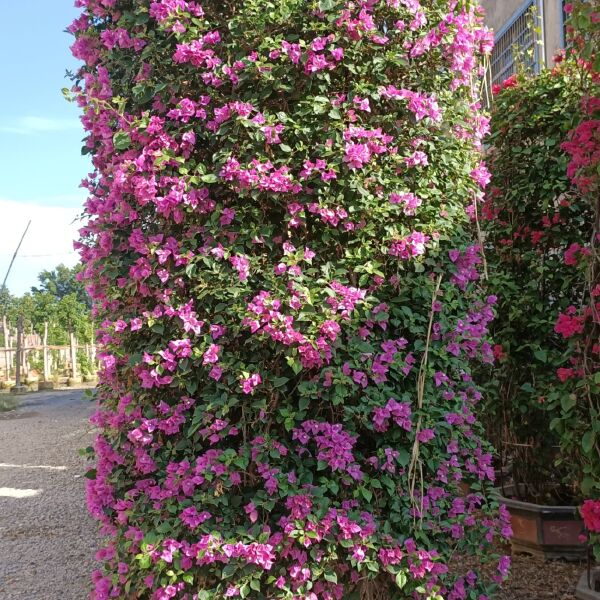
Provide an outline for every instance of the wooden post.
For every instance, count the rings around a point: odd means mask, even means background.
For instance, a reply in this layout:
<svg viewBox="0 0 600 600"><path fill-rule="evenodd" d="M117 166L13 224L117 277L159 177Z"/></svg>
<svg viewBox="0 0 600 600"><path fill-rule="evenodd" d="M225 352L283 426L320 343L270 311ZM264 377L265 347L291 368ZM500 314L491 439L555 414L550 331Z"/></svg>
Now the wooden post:
<svg viewBox="0 0 600 600"><path fill-rule="evenodd" d="M3 327L5 342L5 363L7 380L10 380L11 376L12 365L11 346L11 339L10 330L8 326L6 316L3 316Z"/></svg>
<svg viewBox="0 0 600 600"><path fill-rule="evenodd" d="M24 373L25 379L28 380L30 373L30 367L29 362L31 354L30 350L26 349L31 345L31 335L23 331L22 334L22 366Z"/></svg>
<svg viewBox="0 0 600 600"><path fill-rule="evenodd" d="M71 331L70 338L71 351L72 373L72 378L75 379L78 377L77 362L77 351L75 335Z"/></svg>
<svg viewBox="0 0 600 600"><path fill-rule="evenodd" d="M9 353L9 335L6 317L5 314L2 319L2 323L4 343L4 362L6 381L10 380L10 360Z"/></svg>
<svg viewBox="0 0 600 600"><path fill-rule="evenodd" d="M21 389L21 379L22 345L23 323L23 316L19 315L17 322L17 329L16 352L16 375L15 380L17 389Z"/></svg>
<svg viewBox="0 0 600 600"><path fill-rule="evenodd" d="M13 344L14 338L15 337L11 335L10 327L7 331L8 341L9 352L8 356L9 362L9 371L12 371L14 363L14 359L15 357L12 350L13 348Z"/></svg>
<svg viewBox="0 0 600 600"><path fill-rule="evenodd" d="M90 362L92 370L92 375L94 379L96 379L99 368L96 362L96 357L95 334L95 329L94 322L92 319L91 325L90 348Z"/></svg>
<svg viewBox="0 0 600 600"><path fill-rule="evenodd" d="M45 322L44 326L43 349L43 374L45 383L51 381L51 371L49 362L48 339L48 322Z"/></svg>

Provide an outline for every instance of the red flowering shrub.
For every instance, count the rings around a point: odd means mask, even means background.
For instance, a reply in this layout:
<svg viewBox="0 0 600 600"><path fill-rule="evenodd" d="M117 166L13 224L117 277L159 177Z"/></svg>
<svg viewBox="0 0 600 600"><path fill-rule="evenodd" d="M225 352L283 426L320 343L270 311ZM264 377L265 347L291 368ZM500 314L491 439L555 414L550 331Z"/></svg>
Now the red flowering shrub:
<svg viewBox="0 0 600 600"><path fill-rule="evenodd" d="M481 260L470 217L489 177L479 154L487 124L472 86L480 56L491 48L474 3L439 0L300 1L77 0L84 13L72 24L74 54L84 61L74 91L88 135L84 149L93 156L95 172L85 183L90 193L80 248L100 324L103 370L94 422L101 430L94 447L97 462L88 486L88 504L107 538L95 579L95 598L207 599L224 597L346 599L368 596L374 586L391 598L486 599L496 584L450 560L471 553L489 560L494 539L510 531L489 490L494 469L475 413L481 394L470 376L477 361L491 361L492 351L486 337L496 298L483 296L478 283ZM494 581L503 580L509 561L501 559Z"/></svg>
<svg viewBox="0 0 600 600"><path fill-rule="evenodd" d="M485 210L487 238L491 247L492 290L500 297L498 316L494 326L494 339L503 349L496 378L490 388L491 426L496 427L498 413L505 417L503 430L496 428L496 440L512 436L503 450L513 461L513 478L525 483L558 484L562 477L573 495L600 494L600 428L600 312L599 245L600 193L598 170L600 158L598 79L595 51L600 25L593 3L581 1L569 5L572 44L566 58L556 68L531 78L519 77L517 85L506 87L496 98L492 123L491 169L494 175Z"/></svg>
<svg viewBox="0 0 600 600"><path fill-rule="evenodd" d="M570 43L569 52L582 74L583 85L581 104L584 116L562 147L569 155L568 175L573 183L588 202L592 210L592 232L585 247L575 247L570 257L573 262L581 256L580 262L585 265L586 292L584 300L571 316L577 320L576 330L569 342L576 371L571 375L576 385L574 416L568 420L563 418L560 423L564 430L563 447L575 447L581 451L584 477L582 485L585 494L596 498L600 497L600 275L600 51L600 13L596 4L580 0L569 5L570 18L568 24ZM581 510L594 550L596 559L600 561L600 500L587 500Z"/></svg>
<svg viewBox="0 0 600 600"><path fill-rule="evenodd" d="M586 500L581 507L581 512L585 525L589 532L594 533L600 533L600 501Z"/></svg>
<svg viewBox="0 0 600 600"><path fill-rule="evenodd" d="M584 522L585 527L587 531L588 537L593 549L596 560L600 560L600 500L593 500L589 499L584 502L580 508L580 512Z"/></svg>

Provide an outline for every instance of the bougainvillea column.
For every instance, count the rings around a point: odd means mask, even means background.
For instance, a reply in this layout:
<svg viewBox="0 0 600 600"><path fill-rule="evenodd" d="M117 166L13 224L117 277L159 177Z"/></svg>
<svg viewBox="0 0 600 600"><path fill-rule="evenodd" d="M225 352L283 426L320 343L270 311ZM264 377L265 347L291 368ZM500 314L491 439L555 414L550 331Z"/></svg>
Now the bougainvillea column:
<svg viewBox="0 0 600 600"><path fill-rule="evenodd" d="M475 91L480 58L492 44L472 1L440 0L303 0L189 1L77 0L83 15L72 24L74 55L85 62L74 90L88 135L85 150L92 155L95 172L84 184L90 194L80 248L99 319L103 368L94 423L102 430L95 443L96 469L90 473L87 502L108 540L98 556L103 566L94 574L95 598L270 599L432 598L484 600L506 573L508 560L503 557L489 583L465 565L493 557L491 544L510 530L490 495L491 453L481 439L475 408L481 396L470 375L474 362L492 360L486 336L496 298L481 296L478 285L481 257L472 232L487 172L480 159L480 142L487 128Z"/></svg>

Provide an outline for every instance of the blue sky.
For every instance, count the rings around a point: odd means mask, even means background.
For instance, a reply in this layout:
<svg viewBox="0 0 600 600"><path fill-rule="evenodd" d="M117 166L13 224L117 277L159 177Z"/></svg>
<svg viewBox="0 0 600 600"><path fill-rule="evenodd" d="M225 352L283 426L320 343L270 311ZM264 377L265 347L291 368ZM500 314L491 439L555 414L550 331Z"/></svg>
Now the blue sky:
<svg viewBox="0 0 600 600"><path fill-rule="evenodd" d="M71 222L80 214L85 194L78 186L90 168L89 160L80 155L83 133L78 117L78 108L64 100L60 89L71 86L65 75L66 69L74 70L78 64L70 55L71 36L63 31L78 13L71 0L21 0L17 2L2 2L2 18L0 22L0 77L3 92L0 96L0 286L15 247L29 219L32 224L7 283L13 293L23 293L36 283L37 274L41 269L52 268L59 263L75 264L77 257L72 251L72 241L78 227Z"/></svg>

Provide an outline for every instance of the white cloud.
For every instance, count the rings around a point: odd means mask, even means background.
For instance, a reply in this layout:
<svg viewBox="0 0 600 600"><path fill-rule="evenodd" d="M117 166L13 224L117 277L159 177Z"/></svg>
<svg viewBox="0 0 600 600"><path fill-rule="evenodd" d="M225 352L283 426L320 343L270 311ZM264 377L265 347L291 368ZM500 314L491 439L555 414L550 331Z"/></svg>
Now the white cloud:
<svg viewBox="0 0 600 600"><path fill-rule="evenodd" d="M75 207L69 208L39 202L35 203L18 202L0 198L0 286L8 268L10 261L28 221L31 220L31 224L11 271L7 283L9 290L15 294L22 294L37 284L37 276L40 271L53 268L62 263L71 266L78 262L78 256L73 249L73 240L78 237L78 230L82 224L78 218L81 210Z"/></svg>
<svg viewBox="0 0 600 600"><path fill-rule="evenodd" d="M7 133L12 133L20 135L32 135L40 133L57 132L77 129L81 129L81 124L78 119L68 118L52 118L33 116L25 116L16 119L12 122L0 125L0 131Z"/></svg>

